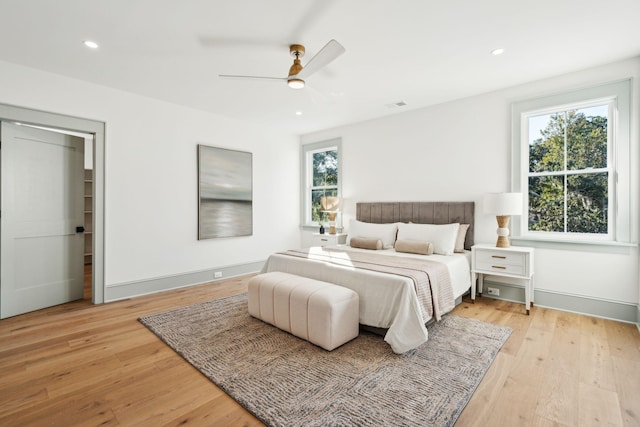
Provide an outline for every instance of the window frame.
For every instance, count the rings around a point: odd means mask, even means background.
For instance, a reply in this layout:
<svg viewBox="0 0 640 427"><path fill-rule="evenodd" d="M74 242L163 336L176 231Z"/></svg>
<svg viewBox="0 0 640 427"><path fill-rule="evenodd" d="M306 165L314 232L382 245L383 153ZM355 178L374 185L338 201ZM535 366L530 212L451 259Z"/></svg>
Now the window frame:
<svg viewBox="0 0 640 427"><path fill-rule="evenodd" d="M521 123L523 135L522 144L529 146L529 119L541 115L563 113L573 110L578 110L596 106L607 106L607 154L606 167L602 168L572 169L568 168L567 148L565 140L563 169L555 171L530 172L530 150L523 148L521 169L522 173L522 182L528 185L530 177L545 177L558 176L564 178L564 185L563 200L565 217L564 222L565 231L567 224L567 189L568 185L567 178L572 175L607 173L608 204L607 209L607 233L588 233L541 231L528 229L528 220L522 225L526 235L575 240L614 240L615 219L614 210L616 197L613 162L615 149L616 132L611 123L615 123L615 104L616 100L613 96L602 99L597 99L584 102L549 107L538 110L521 112ZM525 212L529 204L529 191L523 192ZM526 135L527 141L523 141Z"/></svg>
<svg viewBox="0 0 640 427"><path fill-rule="evenodd" d="M631 80L615 82L573 91L512 103L512 191L523 193L523 215L512 217L512 240L517 240L588 244L629 244L631 239L630 160L630 116ZM528 230L528 212L529 148L528 118L545 112L560 111L604 103L610 101L608 127L608 147L609 195L608 234L600 234L532 231Z"/></svg>
<svg viewBox="0 0 640 427"><path fill-rule="evenodd" d="M341 185L342 181L342 161L341 138L334 138L334 139L301 145L301 204L301 227L306 228L317 228L320 224L312 219L312 193L313 189L326 188L336 189L337 197L342 197ZM337 150L338 168L337 185L325 186L313 186L313 154L319 152Z"/></svg>

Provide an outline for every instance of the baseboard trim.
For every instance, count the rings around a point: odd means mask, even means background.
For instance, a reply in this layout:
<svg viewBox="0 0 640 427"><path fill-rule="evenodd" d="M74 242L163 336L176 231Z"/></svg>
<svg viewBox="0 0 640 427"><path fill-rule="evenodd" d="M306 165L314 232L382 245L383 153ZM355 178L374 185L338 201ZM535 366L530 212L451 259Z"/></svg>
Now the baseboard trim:
<svg viewBox="0 0 640 427"><path fill-rule="evenodd" d="M128 282L119 283L106 286L104 298L105 302L111 302L154 293L222 280L243 275L259 272L266 261L259 261L249 263L220 267L198 271ZM215 272L222 272L221 278L214 278Z"/></svg>
<svg viewBox="0 0 640 427"><path fill-rule="evenodd" d="M608 300L601 300L589 297L565 294L546 290L535 289L534 294L535 306L550 308L564 311L577 313L629 323L633 323L640 326L640 307L634 304ZM485 281L484 283L483 298L487 297L521 303L524 303L524 287L501 282ZM488 286L499 289L500 296L489 295L486 291Z"/></svg>

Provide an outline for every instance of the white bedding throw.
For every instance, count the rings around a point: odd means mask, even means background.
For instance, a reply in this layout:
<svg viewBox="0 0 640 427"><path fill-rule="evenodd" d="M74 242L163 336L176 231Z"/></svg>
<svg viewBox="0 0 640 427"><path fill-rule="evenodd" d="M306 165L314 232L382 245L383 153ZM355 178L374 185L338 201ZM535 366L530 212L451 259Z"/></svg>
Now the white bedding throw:
<svg viewBox="0 0 640 427"><path fill-rule="evenodd" d="M447 266L434 261L412 258L400 258L370 253L355 252L344 249L313 248L309 250L299 250L271 255L262 271L282 271L338 284L352 289L360 295L360 323L381 328L388 328L385 339L396 353L403 353L420 345L427 341L428 335L425 323L432 318L438 319L453 308L455 304Z"/></svg>

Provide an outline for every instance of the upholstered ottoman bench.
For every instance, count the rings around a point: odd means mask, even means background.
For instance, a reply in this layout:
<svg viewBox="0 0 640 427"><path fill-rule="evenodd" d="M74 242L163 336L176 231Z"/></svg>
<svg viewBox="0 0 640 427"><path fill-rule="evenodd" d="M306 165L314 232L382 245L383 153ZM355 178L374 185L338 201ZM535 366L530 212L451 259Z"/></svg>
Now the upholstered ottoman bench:
<svg viewBox="0 0 640 427"><path fill-rule="evenodd" d="M341 286L304 277L281 272L268 272L252 277L248 284L248 309L250 315L330 351L358 336L359 330L359 300L356 292Z"/></svg>

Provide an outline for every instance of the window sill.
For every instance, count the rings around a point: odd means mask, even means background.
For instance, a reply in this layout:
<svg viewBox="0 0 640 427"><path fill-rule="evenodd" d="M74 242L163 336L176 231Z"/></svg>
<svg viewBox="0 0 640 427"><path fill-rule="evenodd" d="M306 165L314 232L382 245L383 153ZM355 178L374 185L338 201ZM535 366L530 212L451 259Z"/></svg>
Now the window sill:
<svg viewBox="0 0 640 427"><path fill-rule="evenodd" d="M304 224L306 225L301 225L300 228L304 231L309 231L318 232L320 225L312 225ZM343 227L340 227L336 226L336 229L338 233L342 233L343 231ZM324 226L328 233L328 231L329 227L326 223Z"/></svg>
<svg viewBox="0 0 640 427"><path fill-rule="evenodd" d="M567 250L599 252L620 253L627 252L629 249L638 247L638 243L613 241L595 240L588 241L582 240L563 240L556 238L549 238L525 236L509 236L510 240L517 245L526 245L535 247L555 249Z"/></svg>

